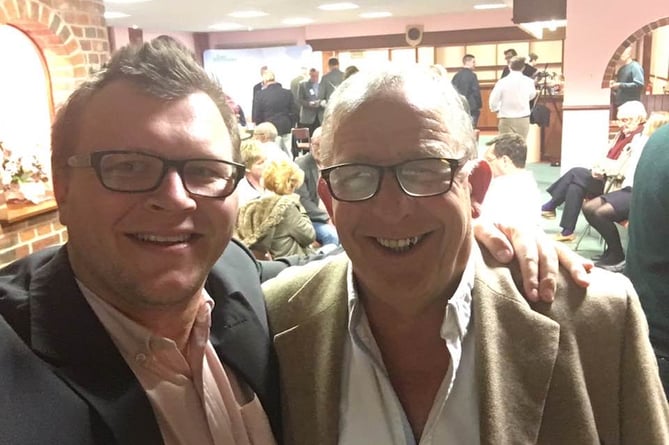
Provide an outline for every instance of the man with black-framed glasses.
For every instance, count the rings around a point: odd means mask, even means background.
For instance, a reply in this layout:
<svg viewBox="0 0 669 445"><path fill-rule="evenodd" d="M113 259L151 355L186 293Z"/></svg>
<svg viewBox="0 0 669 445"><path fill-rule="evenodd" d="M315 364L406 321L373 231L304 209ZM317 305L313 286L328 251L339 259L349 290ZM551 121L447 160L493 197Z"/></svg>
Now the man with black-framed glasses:
<svg viewBox="0 0 669 445"><path fill-rule="evenodd" d="M587 291L578 288L566 274L561 274L554 303L529 303L521 296L517 265L503 266L474 243L474 221L492 174L487 163L477 161L477 149L469 116L451 83L421 66L362 72L342 83L332 96L326 110L318 159L324 184L320 190L346 254L324 263L286 271L264 285L280 369L285 442L296 445L409 444L633 443L664 444L669 440L669 412L647 335L647 325L634 290L626 277L597 270Z"/></svg>
<svg viewBox="0 0 669 445"><path fill-rule="evenodd" d="M52 165L55 195L62 223L68 227L68 241L65 246L36 253L0 270L0 444L206 444L227 445L274 444L279 432L278 375L271 345L257 262L245 248L231 239L237 212L236 186L244 174L237 122L218 84L200 67L188 50L167 36L140 45L123 48L97 73L77 88L55 118L52 135Z"/></svg>

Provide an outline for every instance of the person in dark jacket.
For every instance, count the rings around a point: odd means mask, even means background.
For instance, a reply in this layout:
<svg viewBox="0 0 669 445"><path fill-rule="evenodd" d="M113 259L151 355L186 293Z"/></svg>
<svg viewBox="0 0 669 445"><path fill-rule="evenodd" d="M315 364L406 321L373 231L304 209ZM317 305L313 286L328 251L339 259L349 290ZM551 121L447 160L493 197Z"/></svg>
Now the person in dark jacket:
<svg viewBox="0 0 669 445"><path fill-rule="evenodd" d="M266 70L263 75L264 88L256 94L253 109L254 110L253 121L257 124L265 122L271 122L277 129L278 134L281 138L282 142L282 148L292 159L291 144L291 130L297 122L299 113L299 109L291 91L282 87L280 83L276 82L274 72L270 70Z"/></svg>
<svg viewBox="0 0 669 445"><path fill-rule="evenodd" d="M0 270L0 410L0 444L141 444L186 443L274 443L273 433L280 438L278 371L268 335L269 331L256 263L246 248L230 241L237 211L235 188L245 171L240 161L238 124L219 86L205 72L187 49L173 39L164 37L136 46L123 47L101 70L77 88L57 114L52 131L52 172L61 223L68 227L69 241L57 250L42 251Z"/></svg>
<svg viewBox="0 0 669 445"><path fill-rule="evenodd" d="M463 68L453 77L452 82L455 88L461 95L465 97L469 106L469 110L474 128L476 128L480 114L482 103L479 82L476 74L474 70L476 66L476 60L474 55L470 54L466 54L463 58Z"/></svg>

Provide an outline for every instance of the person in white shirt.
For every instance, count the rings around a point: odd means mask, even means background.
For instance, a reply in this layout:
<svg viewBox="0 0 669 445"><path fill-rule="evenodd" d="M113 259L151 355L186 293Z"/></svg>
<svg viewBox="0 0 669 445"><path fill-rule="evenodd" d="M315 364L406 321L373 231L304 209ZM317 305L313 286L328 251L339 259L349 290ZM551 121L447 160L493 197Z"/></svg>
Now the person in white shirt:
<svg viewBox="0 0 669 445"><path fill-rule="evenodd" d="M669 442L669 411L648 337L645 319L632 285L623 275L596 269L586 292L560 272L554 303L529 303L520 295L517 265L502 266L473 241L473 223L491 176L489 164L479 160L471 120L451 82L425 67L411 66L362 71L341 84L331 97L325 115L319 157L323 182L321 194L338 232L345 254L300 268L291 268L263 286L281 373L284 442L293 445L421 444L631 443L664 444Z"/></svg>
<svg viewBox="0 0 669 445"><path fill-rule="evenodd" d="M499 133L517 133L526 139L529 130L530 102L537 94L534 82L531 78L523 75L522 71L525 66L525 58L516 56L512 58L509 65L511 70L508 76L502 78L495 85L489 96L489 104L490 110L497 113L498 117L498 127Z"/></svg>
<svg viewBox="0 0 669 445"><path fill-rule="evenodd" d="M520 225L524 227L531 226L537 227L540 223L541 213L538 206L540 202L540 192L533 174L525 168L527 153L527 146L523 138L519 135L511 133L498 135L487 143L489 147L484 157L492 169L493 177L482 205L482 216L486 217L499 223Z"/></svg>

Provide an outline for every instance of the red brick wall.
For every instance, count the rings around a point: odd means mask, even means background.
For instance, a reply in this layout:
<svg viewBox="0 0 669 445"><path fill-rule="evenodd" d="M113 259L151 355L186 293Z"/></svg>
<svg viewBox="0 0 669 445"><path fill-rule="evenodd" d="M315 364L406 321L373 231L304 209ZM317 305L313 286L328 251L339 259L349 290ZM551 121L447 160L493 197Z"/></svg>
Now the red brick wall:
<svg viewBox="0 0 669 445"><path fill-rule="evenodd" d="M11 25L22 31L33 40L43 54L45 65L51 84L52 103L55 110L64 102L78 83L85 79L91 69L96 69L109 58L109 45L102 0L0 0L0 24ZM48 246L65 242L67 237L66 229L58 223L56 211L13 224L1 224L0 229L0 264L6 264L29 253ZM0 204L5 201L0 196Z"/></svg>
<svg viewBox="0 0 669 445"><path fill-rule="evenodd" d="M2 226L2 232L0 235L0 266L5 265L28 254L49 246L58 245L67 241L67 229L58 222L58 215L55 211L50 213L37 216L24 221Z"/></svg>

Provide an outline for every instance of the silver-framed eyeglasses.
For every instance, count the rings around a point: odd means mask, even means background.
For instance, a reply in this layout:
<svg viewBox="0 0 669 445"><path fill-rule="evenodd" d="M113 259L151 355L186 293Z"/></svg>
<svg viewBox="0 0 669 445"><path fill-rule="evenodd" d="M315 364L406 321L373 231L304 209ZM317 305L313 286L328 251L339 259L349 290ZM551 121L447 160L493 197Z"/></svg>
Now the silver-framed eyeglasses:
<svg viewBox="0 0 669 445"><path fill-rule="evenodd" d="M430 157L411 160L389 166L384 166L362 163L345 163L322 169L320 173L326 182L333 197L339 201L356 202L367 200L375 196L379 191L384 174L387 170L392 171L402 191L410 197L429 197L447 193L451 188L455 175L465 163L465 159L457 159Z"/></svg>
<svg viewBox="0 0 669 445"><path fill-rule="evenodd" d="M101 184L110 191L126 193L138 193L154 191L159 188L169 168L174 168L179 175L186 191L193 195L210 198L224 198L233 193L240 180L244 177L245 169L243 165L228 161L213 159L193 159L171 160L152 154L136 151L111 150L74 155L67 159L67 165L72 168L82 168L89 167L93 168Z"/></svg>

